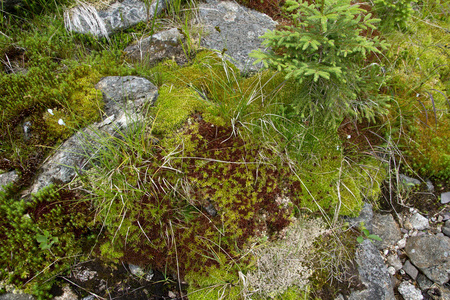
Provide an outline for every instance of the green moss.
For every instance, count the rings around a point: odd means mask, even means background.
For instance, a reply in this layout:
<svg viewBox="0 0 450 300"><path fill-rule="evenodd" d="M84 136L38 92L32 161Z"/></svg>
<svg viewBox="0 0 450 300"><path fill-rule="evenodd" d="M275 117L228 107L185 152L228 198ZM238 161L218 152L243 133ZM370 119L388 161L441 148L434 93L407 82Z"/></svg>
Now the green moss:
<svg viewBox="0 0 450 300"><path fill-rule="evenodd" d="M196 111L204 109L205 103L199 100L199 98L195 91L189 88L177 88L171 85L170 86L164 85L159 90L159 94L156 105L151 111L155 115L156 121L153 128L154 132L167 134L180 127L187 119L191 115Z"/></svg>
<svg viewBox="0 0 450 300"><path fill-rule="evenodd" d="M50 289L56 275L69 269L75 259L82 251L82 246L89 246L89 220L88 205L81 203L75 205L61 199L75 198L71 192L65 191L58 191L52 187L48 187L33 196L33 201L28 203L19 200L12 194L13 190L9 188L4 192L0 192L0 260L3 266L0 272L0 279L17 288L25 290L39 296L46 293L46 288ZM42 244L38 243L37 238L45 233L49 240L53 242L48 249L42 249Z"/></svg>
<svg viewBox="0 0 450 300"><path fill-rule="evenodd" d="M205 273L200 274L197 272L191 272L186 275L186 280L189 285L188 291L189 299L194 300L205 300L224 299L237 300L243 298L243 287L238 274L238 269L230 267L226 265L222 265L219 267L214 266L206 268Z"/></svg>

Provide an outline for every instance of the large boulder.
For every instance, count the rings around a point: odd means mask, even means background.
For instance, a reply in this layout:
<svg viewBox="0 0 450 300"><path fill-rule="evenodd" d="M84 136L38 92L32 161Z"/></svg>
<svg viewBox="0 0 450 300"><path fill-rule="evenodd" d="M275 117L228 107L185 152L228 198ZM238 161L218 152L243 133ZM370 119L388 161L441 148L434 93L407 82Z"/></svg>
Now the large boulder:
<svg viewBox="0 0 450 300"><path fill-rule="evenodd" d="M200 21L203 25L205 32L201 40L201 46L211 49L215 49L228 55L231 59L241 71L255 71L262 67L262 64L257 65L253 65L254 59L247 56L251 51L263 47L261 46L262 40L258 37L264 34L268 30L274 30L277 23L268 16L262 13L241 6L235 2L229 1L220 2L215 0L208 0L207 3L200 4L199 11Z"/></svg>
<svg viewBox="0 0 450 300"><path fill-rule="evenodd" d="M153 104L158 94L157 87L145 78L130 76L120 77L118 76L104 77L95 87L102 91L105 104L105 118L102 122L96 123L78 132L63 143L56 151L44 164L41 168L40 173L37 177L30 190L31 193L35 193L42 188L54 183L61 184L70 182L78 172L83 172L91 167L90 158L93 154L101 145L101 140L106 137L115 135L119 137L123 134L127 134L127 129L133 124L140 121L144 118L141 111L144 104Z"/></svg>
<svg viewBox="0 0 450 300"><path fill-rule="evenodd" d="M418 268L430 279L436 283L442 285L449 281L450 277L450 238L445 236L429 235L424 235L420 236L415 236L408 239L405 250L412 263Z"/></svg>
<svg viewBox="0 0 450 300"><path fill-rule="evenodd" d="M136 0L125 0L115 2L111 4L106 8L97 10L94 6L81 2L76 6L66 11L64 16L66 28L70 31L85 34L89 33L95 36L107 36L114 32L125 29L152 18L156 15L160 14L170 0L158 0L149 6L142 1Z"/></svg>

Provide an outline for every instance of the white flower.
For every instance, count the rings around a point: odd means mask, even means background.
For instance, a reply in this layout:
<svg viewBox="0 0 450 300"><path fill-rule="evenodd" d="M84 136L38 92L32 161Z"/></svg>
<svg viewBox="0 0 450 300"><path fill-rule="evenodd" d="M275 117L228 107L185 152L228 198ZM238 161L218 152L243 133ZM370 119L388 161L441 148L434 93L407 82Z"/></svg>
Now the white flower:
<svg viewBox="0 0 450 300"><path fill-rule="evenodd" d="M59 119L58 122L59 125L65 126L66 125L62 119Z"/></svg>
<svg viewBox="0 0 450 300"><path fill-rule="evenodd" d="M351 137L351 135L347 135L347 139L350 139Z"/></svg>
<svg viewBox="0 0 450 300"><path fill-rule="evenodd" d="M339 145L335 148L338 150L340 149Z"/></svg>
<svg viewBox="0 0 450 300"><path fill-rule="evenodd" d="M52 115L54 115L53 110L51 109L46 110Z"/></svg>
<svg viewBox="0 0 450 300"><path fill-rule="evenodd" d="M421 95L418 93L417 92L416 97L419 97Z"/></svg>

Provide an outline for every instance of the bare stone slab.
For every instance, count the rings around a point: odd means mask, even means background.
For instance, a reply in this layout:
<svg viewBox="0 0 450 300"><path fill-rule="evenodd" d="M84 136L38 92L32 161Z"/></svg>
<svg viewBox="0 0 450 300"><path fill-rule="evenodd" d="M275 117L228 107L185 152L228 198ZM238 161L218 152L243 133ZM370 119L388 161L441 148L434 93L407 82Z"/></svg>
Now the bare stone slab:
<svg viewBox="0 0 450 300"><path fill-rule="evenodd" d="M232 62L242 71L255 71L261 68L263 64L253 65L255 59L248 56L251 51L263 47L261 46L262 40L258 37L264 34L268 30L274 30L277 23L268 16L259 12L249 9L231 1L222 1L210 0L205 3L200 4L199 9L200 21L204 26L205 33L202 37L201 42L201 46L223 52L230 57Z"/></svg>

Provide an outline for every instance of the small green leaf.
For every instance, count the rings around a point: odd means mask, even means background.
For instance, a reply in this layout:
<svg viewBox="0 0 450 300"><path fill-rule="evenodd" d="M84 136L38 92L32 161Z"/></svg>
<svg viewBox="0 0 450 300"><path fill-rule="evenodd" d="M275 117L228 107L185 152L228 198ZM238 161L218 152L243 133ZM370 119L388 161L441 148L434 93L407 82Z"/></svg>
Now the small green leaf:
<svg viewBox="0 0 450 300"><path fill-rule="evenodd" d="M367 236L368 238L373 240L382 241L382 240L379 236L374 234L371 234Z"/></svg>
<svg viewBox="0 0 450 300"><path fill-rule="evenodd" d="M357 236L357 241L358 243L362 243L364 240L365 239L361 236L359 236L358 238Z"/></svg>
<svg viewBox="0 0 450 300"><path fill-rule="evenodd" d="M36 237L37 242L42 243L47 243L47 237L43 235L38 234Z"/></svg>

